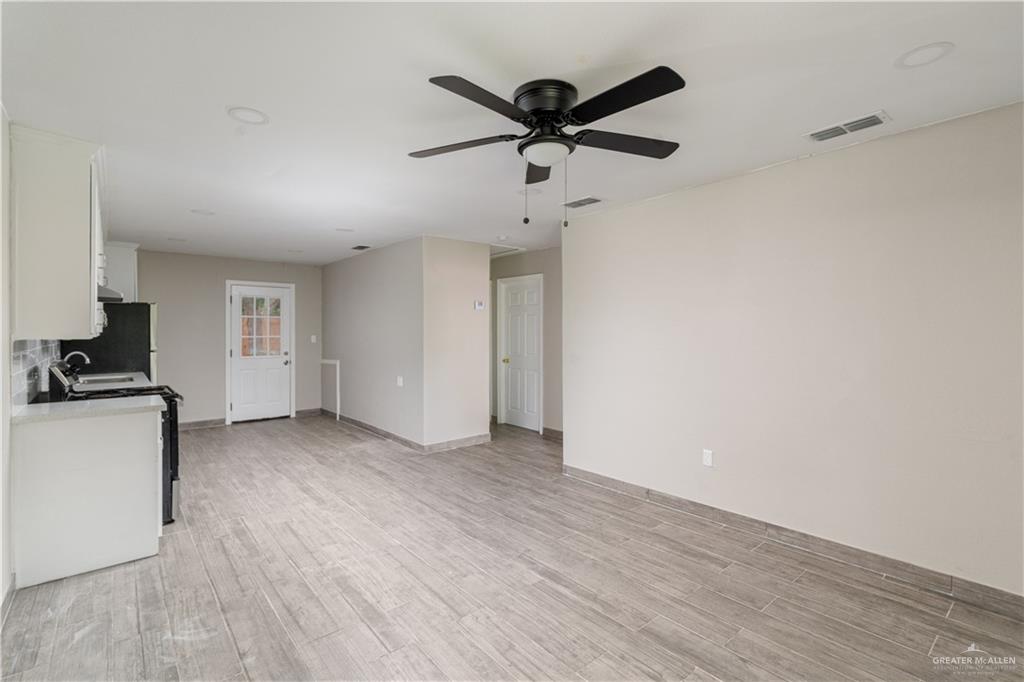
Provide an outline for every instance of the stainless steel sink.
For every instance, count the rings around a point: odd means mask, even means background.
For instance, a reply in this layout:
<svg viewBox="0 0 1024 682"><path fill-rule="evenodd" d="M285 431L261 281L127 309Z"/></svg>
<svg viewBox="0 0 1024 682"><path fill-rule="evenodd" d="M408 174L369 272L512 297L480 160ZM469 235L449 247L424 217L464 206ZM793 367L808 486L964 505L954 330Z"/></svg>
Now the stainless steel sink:
<svg viewBox="0 0 1024 682"><path fill-rule="evenodd" d="M135 378L130 375L106 375L108 376L96 377L80 377L78 384L94 384L133 382Z"/></svg>

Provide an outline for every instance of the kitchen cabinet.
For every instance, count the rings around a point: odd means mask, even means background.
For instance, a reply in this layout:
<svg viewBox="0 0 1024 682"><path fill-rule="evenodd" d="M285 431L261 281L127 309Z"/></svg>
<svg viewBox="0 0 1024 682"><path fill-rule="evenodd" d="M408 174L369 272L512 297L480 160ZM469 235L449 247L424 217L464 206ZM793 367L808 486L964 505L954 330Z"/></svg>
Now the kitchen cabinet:
<svg viewBox="0 0 1024 682"><path fill-rule="evenodd" d="M154 396L79 401L23 406L12 416L11 430L14 567L18 589L154 555L158 552L162 525L162 446L161 413L164 399Z"/></svg>
<svg viewBox="0 0 1024 682"><path fill-rule="evenodd" d="M133 303L138 301L137 266L137 254L138 244L123 242L110 241L104 243L104 273L106 277L106 286L124 294L123 302Z"/></svg>
<svg viewBox="0 0 1024 682"><path fill-rule="evenodd" d="M11 144L11 179L12 335L14 339L81 339L96 337L103 330L104 316L102 304L97 302L97 289L104 279L103 229L100 202L102 155L99 145L13 124L10 128Z"/></svg>

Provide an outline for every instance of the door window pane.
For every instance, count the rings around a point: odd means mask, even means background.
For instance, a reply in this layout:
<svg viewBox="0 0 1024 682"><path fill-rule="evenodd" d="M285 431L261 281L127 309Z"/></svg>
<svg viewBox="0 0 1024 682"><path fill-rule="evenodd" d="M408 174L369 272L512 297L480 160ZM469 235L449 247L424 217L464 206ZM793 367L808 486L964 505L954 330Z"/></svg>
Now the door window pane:
<svg viewBox="0 0 1024 682"><path fill-rule="evenodd" d="M281 321L282 323L281 298L272 296L242 296L241 301L240 340L240 357L255 357L278 356L282 355Z"/></svg>

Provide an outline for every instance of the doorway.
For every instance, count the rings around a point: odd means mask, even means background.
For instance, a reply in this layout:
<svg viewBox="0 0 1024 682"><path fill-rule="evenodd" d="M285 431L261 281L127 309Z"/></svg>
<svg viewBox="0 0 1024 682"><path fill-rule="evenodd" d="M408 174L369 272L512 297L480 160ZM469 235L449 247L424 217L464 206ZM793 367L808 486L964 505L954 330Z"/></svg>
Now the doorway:
<svg viewBox="0 0 1024 682"><path fill-rule="evenodd" d="M228 280L227 285L227 321L226 424L242 421L280 417L295 417L294 355L291 348L294 335L294 284L243 282Z"/></svg>
<svg viewBox="0 0 1024 682"><path fill-rule="evenodd" d="M535 274L497 280L497 376L498 390L497 421L543 433L543 274Z"/></svg>

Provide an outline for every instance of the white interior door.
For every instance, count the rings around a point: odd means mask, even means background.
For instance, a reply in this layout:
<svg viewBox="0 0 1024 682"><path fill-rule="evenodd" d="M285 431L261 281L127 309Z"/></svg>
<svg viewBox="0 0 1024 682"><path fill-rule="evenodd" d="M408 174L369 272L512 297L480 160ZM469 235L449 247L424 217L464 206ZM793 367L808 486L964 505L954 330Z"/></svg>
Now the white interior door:
<svg viewBox="0 0 1024 682"><path fill-rule="evenodd" d="M230 353L231 396L229 406L232 421L239 421L287 416L291 415L291 374L292 370L290 336L293 303L291 288L248 285L232 285L230 297L232 337Z"/></svg>
<svg viewBox="0 0 1024 682"><path fill-rule="evenodd" d="M499 416L502 422L537 431L541 428L542 356L542 274L499 280L499 339L500 343L499 368Z"/></svg>

